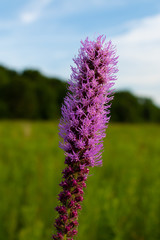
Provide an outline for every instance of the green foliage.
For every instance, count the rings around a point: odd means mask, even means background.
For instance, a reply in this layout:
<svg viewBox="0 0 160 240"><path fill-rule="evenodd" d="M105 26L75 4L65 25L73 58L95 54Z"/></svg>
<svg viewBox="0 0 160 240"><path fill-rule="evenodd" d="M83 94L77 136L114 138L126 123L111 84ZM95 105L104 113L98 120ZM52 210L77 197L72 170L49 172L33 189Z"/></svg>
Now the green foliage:
<svg viewBox="0 0 160 240"><path fill-rule="evenodd" d="M83 203L83 208L79 215L79 233L77 239L90 240L155 240L160 239L160 220L159 216L160 212L160 166L159 162L160 150L160 129L159 125L147 125L143 124L135 125L118 125L114 124L109 126L104 146L105 150L103 156L103 167L99 167L91 169L85 192L85 199ZM61 172L64 167L64 155L62 150L58 146L58 131L56 122L0 122L0 194L1 198L0 211L0 240L35 240L50 239L53 231L53 224L56 212L54 208L57 204L57 196L60 190L59 184L61 179Z"/></svg>
<svg viewBox="0 0 160 240"><path fill-rule="evenodd" d="M135 96L129 92L127 91L116 92L115 94L111 109L111 121L116 122L128 122L132 123L141 122L160 122L160 108L159 108L153 104L153 103L150 99L144 98L140 98Z"/></svg>
<svg viewBox="0 0 160 240"><path fill-rule="evenodd" d="M112 111L112 119L113 121L124 122L136 122L141 120L140 111L140 104L138 103L138 99L130 93L128 92L120 92L115 94L115 98L114 98L111 111Z"/></svg>
<svg viewBox="0 0 160 240"><path fill-rule="evenodd" d="M66 93L66 83L59 80L60 79L45 77L40 72L33 70L25 70L24 72L20 73L7 69L1 66L0 69L0 118L19 119L58 119L60 116L60 110L62 102Z"/></svg>
<svg viewBox="0 0 160 240"><path fill-rule="evenodd" d="M50 78L43 75L38 71L34 70L25 70L21 73L16 72L0 66L0 119L40 119L44 120L55 119L59 119L61 106L67 90L65 82L55 78ZM139 122L160 122L160 108L154 105L150 99L143 98L139 98L127 91L116 92L114 99L112 103L111 114L111 122L130 122L134 123Z"/></svg>
<svg viewBox="0 0 160 240"><path fill-rule="evenodd" d="M14 77L13 77L10 82L5 94L6 94L5 97L8 103L9 112L8 114L10 118L20 118L18 119L25 118L31 118L29 119L35 118L37 113L38 103L36 97L34 93L34 86L31 82L24 78L23 81L18 75Z"/></svg>
<svg viewBox="0 0 160 240"><path fill-rule="evenodd" d="M160 111L158 107L156 107L150 99L139 99L141 106L141 110L143 118L147 121L145 122L160 122Z"/></svg>

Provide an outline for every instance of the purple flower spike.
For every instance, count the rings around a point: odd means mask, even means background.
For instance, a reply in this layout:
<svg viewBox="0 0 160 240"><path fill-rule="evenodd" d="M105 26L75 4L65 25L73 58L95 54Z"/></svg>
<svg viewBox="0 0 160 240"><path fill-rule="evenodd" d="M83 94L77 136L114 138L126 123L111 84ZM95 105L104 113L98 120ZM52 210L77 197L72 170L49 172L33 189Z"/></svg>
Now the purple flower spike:
<svg viewBox="0 0 160 240"><path fill-rule="evenodd" d="M81 46L78 57L74 59L75 67L71 67L72 71L71 78L69 82L68 93L64 100L64 103L62 107L62 117L59 125L60 131L59 135L64 140L60 143L60 147L65 151L65 163L67 166L63 171L63 180L60 184L62 190L59 195L60 206L55 207L59 215L55 222L55 226L57 230L57 234L53 235L53 239L58 240L73 240L73 237L77 234L78 218L78 210L81 209L81 203L83 200L83 190L86 186L86 182L89 172L89 167L102 165L103 138L105 137L105 131L110 118L110 102L113 98L113 92L112 87L116 79L115 75L118 71L116 66L118 57L116 57L115 49L110 40L108 43L104 43L106 37L100 36L94 41L89 41L88 37L84 42L81 41L82 46Z"/></svg>

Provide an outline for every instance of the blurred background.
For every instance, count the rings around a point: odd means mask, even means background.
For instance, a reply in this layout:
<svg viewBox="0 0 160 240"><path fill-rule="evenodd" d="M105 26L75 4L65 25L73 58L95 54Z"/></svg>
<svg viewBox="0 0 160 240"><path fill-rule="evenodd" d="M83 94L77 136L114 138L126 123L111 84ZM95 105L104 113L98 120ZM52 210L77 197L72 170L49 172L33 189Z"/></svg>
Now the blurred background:
<svg viewBox="0 0 160 240"><path fill-rule="evenodd" d="M88 187L85 192L85 198L82 211L79 218L80 223L78 239L89 240L160 240L160 234L160 146L160 59L160 2L156 0L91 0L86 1L58 0L0 0L0 7L0 163L0 240L35 240L50 239L53 232L53 225L56 214L54 209L57 203L57 195L60 190L58 186L61 178L61 172L64 167L64 152L58 148L58 126L61 105L66 92L67 81L70 77L70 67L73 63L72 58L77 55L80 44L80 40L84 40L88 35L91 40L102 34L106 35L106 40L111 40L116 47L119 58L119 66L118 79L115 85L116 91L111 110L111 119L104 144L103 163L103 168L91 169L91 175L88 179Z"/></svg>

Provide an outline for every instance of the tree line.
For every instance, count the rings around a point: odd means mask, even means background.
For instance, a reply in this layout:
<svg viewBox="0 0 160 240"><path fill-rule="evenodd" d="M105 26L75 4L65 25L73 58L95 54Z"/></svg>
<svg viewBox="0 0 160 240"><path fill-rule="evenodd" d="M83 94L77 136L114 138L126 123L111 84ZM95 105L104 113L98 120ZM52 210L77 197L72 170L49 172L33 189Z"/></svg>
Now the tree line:
<svg viewBox="0 0 160 240"><path fill-rule="evenodd" d="M59 119L61 106L67 90L67 83L57 78L52 78L45 76L37 70L33 70L29 69L22 72L17 72L13 70L8 69L4 66L0 66L0 119L25 119L36 120L43 119L41 120ZM137 97L131 93L127 91L122 91L120 92L116 92L114 98L112 102L111 115L111 121L116 122L160 122L160 110L150 99Z"/></svg>

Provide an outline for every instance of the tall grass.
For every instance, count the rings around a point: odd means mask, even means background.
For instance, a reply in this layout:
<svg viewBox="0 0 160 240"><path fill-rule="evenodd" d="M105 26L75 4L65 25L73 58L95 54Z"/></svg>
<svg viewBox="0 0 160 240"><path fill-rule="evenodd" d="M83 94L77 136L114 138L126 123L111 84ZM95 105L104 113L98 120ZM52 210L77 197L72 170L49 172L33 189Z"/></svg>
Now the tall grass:
<svg viewBox="0 0 160 240"><path fill-rule="evenodd" d="M85 198L80 216L79 234L77 239L92 240L160 240L160 234L160 146L160 125L125 125L115 124L108 127L105 143L105 150L103 154L103 167L94 168L90 173L85 194ZM64 157L63 152L58 146L58 135L57 122L5 122L0 122L0 232L0 240L39 240L50 239L53 231L53 224L56 212L53 210L57 203L57 195L60 189L58 186L61 178L61 172L64 167Z"/></svg>

